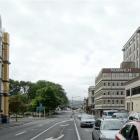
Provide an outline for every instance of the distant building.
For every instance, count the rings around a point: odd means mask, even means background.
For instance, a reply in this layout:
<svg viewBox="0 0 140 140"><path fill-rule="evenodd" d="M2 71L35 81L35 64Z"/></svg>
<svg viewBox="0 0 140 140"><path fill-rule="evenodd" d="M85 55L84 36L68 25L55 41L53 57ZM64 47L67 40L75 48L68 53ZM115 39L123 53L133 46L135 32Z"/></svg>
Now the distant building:
<svg viewBox="0 0 140 140"><path fill-rule="evenodd" d="M130 38L123 47L122 52L123 50L123 61L126 62L134 62L133 67L138 68L140 68L140 27L139 27Z"/></svg>
<svg viewBox="0 0 140 140"><path fill-rule="evenodd" d="M94 112L93 113L94 109L94 104L95 106L94 99L94 93L95 87L94 86L90 86L88 89L88 99L87 97L88 103L88 109L89 113L93 114Z"/></svg>
<svg viewBox="0 0 140 140"><path fill-rule="evenodd" d="M129 81L125 84L125 101L126 99L125 105L125 109L129 111L130 112L140 112L140 77L138 77Z"/></svg>
<svg viewBox="0 0 140 140"><path fill-rule="evenodd" d="M136 68L123 69L121 68L103 68L99 74L98 75L95 81L95 90L94 94L95 106L95 112L97 116L101 116L103 111L106 110L115 109L120 110L124 110L125 108L125 95L124 91L125 91L124 83L128 82L127 81L132 79L140 75L140 69Z"/></svg>

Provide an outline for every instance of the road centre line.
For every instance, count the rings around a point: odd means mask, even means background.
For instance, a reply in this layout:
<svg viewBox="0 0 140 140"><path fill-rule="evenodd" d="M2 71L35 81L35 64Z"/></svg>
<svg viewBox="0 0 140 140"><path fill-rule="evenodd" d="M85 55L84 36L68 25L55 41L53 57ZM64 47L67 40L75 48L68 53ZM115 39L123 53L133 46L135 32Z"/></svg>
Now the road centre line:
<svg viewBox="0 0 140 140"><path fill-rule="evenodd" d="M41 135L49 130L59 124L70 121L73 121L73 119L69 119L71 120L68 120L56 123L50 127L40 133L34 137L29 140L34 140L35 139Z"/></svg>
<svg viewBox="0 0 140 140"><path fill-rule="evenodd" d="M78 140L81 140L78 130L75 120L74 119L74 123L77 136Z"/></svg>
<svg viewBox="0 0 140 140"><path fill-rule="evenodd" d="M18 133L14 136L18 136L25 133L27 131L23 131L23 132Z"/></svg>

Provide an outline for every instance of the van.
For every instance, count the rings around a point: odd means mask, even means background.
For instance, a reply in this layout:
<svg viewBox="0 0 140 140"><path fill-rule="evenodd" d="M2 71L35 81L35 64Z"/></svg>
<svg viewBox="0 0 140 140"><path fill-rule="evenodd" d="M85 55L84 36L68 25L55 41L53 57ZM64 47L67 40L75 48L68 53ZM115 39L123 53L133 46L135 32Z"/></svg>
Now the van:
<svg viewBox="0 0 140 140"><path fill-rule="evenodd" d="M106 110L104 111L103 112L102 117L105 118L112 118L112 115L117 112L119 111L117 110Z"/></svg>

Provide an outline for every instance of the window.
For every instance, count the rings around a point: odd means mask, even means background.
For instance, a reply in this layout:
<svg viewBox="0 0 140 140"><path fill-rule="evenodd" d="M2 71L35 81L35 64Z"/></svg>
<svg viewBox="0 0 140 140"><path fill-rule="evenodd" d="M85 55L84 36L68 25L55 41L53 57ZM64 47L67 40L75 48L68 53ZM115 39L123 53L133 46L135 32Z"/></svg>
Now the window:
<svg viewBox="0 0 140 140"><path fill-rule="evenodd" d="M130 134L131 126L132 125L126 125L121 131L120 133L126 138L128 138Z"/></svg>
<svg viewBox="0 0 140 140"><path fill-rule="evenodd" d="M110 95L110 92L108 92L108 95Z"/></svg>
<svg viewBox="0 0 140 140"><path fill-rule="evenodd" d="M117 92L117 95L119 95L119 92Z"/></svg>
<svg viewBox="0 0 140 140"><path fill-rule="evenodd" d="M108 86L110 86L110 83L108 83Z"/></svg>
<svg viewBox="0 0 140 140"><path fill-rule="evenodd" d="M124 102L125 101L121 100L121 104L124 104Z"/></svg>
<svg viewBox="0 0 140 140"><path fill-rule="evenodd" d="M114 86L114 83L112 83L112 86Z"/></svg>
<svg viewBox="0 0 140 140"><path fill-rule="evenodd" d="M104 83L104 86L106 86L106 83Z"/></svg>
<svg viewBox="0 0 140 140"><path fill-rule="evenodd" d="M139 140L138 137L138 135L137 128L133 125L130 132L130 136L129 134L131 140Z"/></svg>
<svg viewBox="0 0 140 140"><path fill-rule="evenodd" d="M106 94L105 92L104 95Z"/></svg>
<svg viewBox="0 0 140 140"><path fill-rule="evenodd" d="M116 100L117 105L118 104L118 100Z"/></svg>
<svg viewBox="0 0 140 140"><path fill-rule="evenodd" d="M112 100L112 104L114 104L114 100Z"/></svg>
<svg viewBox="0 0 140 140"><path fill-rule="evenodd" d="M101 123L101 120L96 120L95 123L95 127L100 127Z"/></svg>
<svg viewBox="0 0 140 140"><path fill-rule="evenodd" d="M123 91L121 91L121 95L123 95Z"/></svg>
<svg viewBox="0 0 140 140"><path fill-rule="evenodd" d="M126 96L130 96L130 89L128 90L126 90Z"/></svg>

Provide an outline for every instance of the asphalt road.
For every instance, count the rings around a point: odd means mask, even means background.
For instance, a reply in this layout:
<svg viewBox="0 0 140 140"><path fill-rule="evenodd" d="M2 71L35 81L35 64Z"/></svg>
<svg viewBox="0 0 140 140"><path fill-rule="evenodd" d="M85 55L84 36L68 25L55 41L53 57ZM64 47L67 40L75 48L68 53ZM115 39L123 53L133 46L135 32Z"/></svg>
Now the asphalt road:
<svg viewBox="0 0 140 140"><path fill-rule="evenodd" d="M76 118L71 118L71 116L72 112L68 111L70 112L60 112L59 114L47 119L37 120L22 124L18 126L9 127L5 127L0 129L0 140L92 140L91 134L92 128L80 128L79 120L75 117Z"/></svg>

